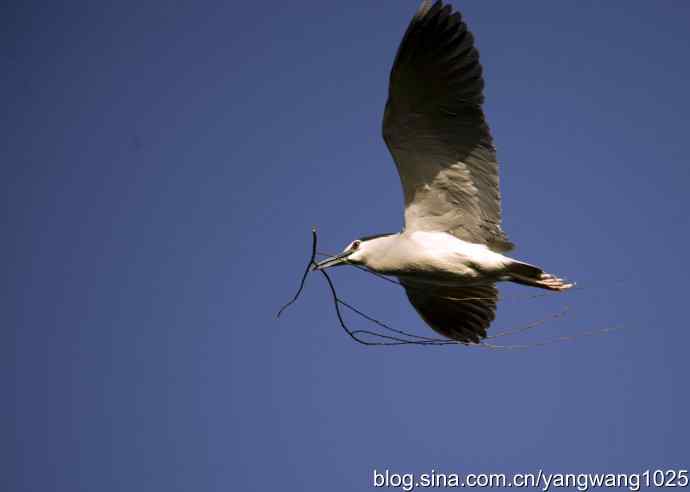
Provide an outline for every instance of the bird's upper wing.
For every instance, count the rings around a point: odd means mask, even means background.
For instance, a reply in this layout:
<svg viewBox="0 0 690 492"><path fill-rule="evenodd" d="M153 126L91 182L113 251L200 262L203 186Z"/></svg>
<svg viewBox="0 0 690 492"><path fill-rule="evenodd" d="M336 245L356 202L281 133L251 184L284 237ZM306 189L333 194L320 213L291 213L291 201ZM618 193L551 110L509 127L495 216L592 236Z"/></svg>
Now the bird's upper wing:
<svg viewBox="0 0 690 492"><path fill-rule="evenodd" d="M485 244L497 251L508 251L512 246L500 227L501 217L498 168L492 139L481 108L484 84L477 51L473 44L473 38L458 12L453 13L451 6L438 1L432 6L430 1L424 1L408 27L398 50L390 76L389 95L383 119L383 137L396 163L404 191L406 230L430 230L447 231L464 240Z"/></svg>
<svg viewBox="0 0 690 492"><path fill-rule="evenodd" d="M448 338L467 343L478 343L481 339L486 337L486 331L495 317L497 291L494 284L469 287L440 287L424 288L403 283L405 287L408 298L419 314L430 327L440 334Z"/></svg>

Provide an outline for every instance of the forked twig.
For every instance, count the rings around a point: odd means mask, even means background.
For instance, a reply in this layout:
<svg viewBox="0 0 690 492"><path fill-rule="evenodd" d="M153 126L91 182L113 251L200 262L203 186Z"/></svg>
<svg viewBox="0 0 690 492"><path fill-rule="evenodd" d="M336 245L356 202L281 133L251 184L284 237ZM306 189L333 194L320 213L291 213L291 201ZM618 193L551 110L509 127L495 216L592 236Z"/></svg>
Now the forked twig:
<svg viewBox="0 0 690 492"><path fill-rule="evenodd" d="M311 268L315 263L317 240L316 228L314 225L312 228L312 251L311 256L301 280L300 285L294 297L279 310L275 318L279 318L285 309L291 305L295 303L298 298L303 290L307 277Z"/></svg>
<svg viewBox="0 0 690 492"><path fill-rule="evenodd" d="M463 343L450 340L424 337L404 332L388 326L381 322L370 317L338 298L335 288L329 276L324 270L320 270L326 279L333 295L337 316L343 329L352 339L361 344L366 345L392 345L415 344L428 344L441 345ZM348 328L341 313L340 308L341 304L347 307L366 319L388 330L407 337L417 338L417 340L408 340L394 336L387 335L367 330L359 330L353 331ZM277 314L277 318L281 316L285 309L296 302L304 288L305 283L312 266L316 265L315 259L316 255L317 239L316 227L312 227L312 251L311 256L303 274L298 290L291 300L280 309ZM361 339L356 335L365 334L381 338L388 341L384 342L373 342Z"/></svg>

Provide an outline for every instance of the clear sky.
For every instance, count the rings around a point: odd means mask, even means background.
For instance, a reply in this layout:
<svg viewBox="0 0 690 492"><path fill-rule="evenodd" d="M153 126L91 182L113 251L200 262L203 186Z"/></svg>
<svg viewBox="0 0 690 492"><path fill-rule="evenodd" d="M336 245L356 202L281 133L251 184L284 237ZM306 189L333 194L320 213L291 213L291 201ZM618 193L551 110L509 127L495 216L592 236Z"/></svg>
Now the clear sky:
<svg viewBox="0 0 690 492"><path fill-rule="evenodd" d="M505 230L517 245L516 256L576 282L584 289L530 300L528 288L508 286L491 332L518 327L570 307L566 318L494 343L520 343L619 325L622 331L524 351L502 352L460 347L366 348L355 344L340 330L322 277L311 276L301 300L277 322L275 310L293 294L309 252L311 225L318 225L323 248L333 251L362 236L402 228L402 196L396 172L379 133L388 74L397 45L418 4L417 0L264 2L8 2L1 7L0 57L3 106L0 178L6 205L2 237L7 282L0 349L5 382L14 390L14 404L0 410L14 439L4 439L7 491L168 491L366 490L374 468L400 472L634 472L690 466L689 328L687 319L689 167L690 3L677 1L455 2L475 35L485 72L487 116L499 151ZM398 288L355 270L344 268L332 272L341 297L397 327L430 334Z"/></svg>

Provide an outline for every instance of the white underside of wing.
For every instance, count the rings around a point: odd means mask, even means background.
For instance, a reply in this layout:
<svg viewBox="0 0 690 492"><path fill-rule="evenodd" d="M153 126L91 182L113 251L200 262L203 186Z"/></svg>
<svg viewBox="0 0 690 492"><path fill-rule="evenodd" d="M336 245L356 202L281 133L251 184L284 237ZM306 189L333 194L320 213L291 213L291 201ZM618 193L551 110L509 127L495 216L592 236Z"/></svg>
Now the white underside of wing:
<svg viewBox="0 0 690 492"><path fill-rule="evenodd" d="M423 156L405 163L405 169L401 169L401 173L407 176L406 185L413 190L412 194L405 208L405 224L406 230L435 231L449 231L468 223L481 223L481 212L477 198L478 190L469 171L464 163L458 162L445 168L438 166L439 170L433 180L429 181L427 176L415 176L414 170L423 167L416 164L416 160L423 160Z"/></svg>

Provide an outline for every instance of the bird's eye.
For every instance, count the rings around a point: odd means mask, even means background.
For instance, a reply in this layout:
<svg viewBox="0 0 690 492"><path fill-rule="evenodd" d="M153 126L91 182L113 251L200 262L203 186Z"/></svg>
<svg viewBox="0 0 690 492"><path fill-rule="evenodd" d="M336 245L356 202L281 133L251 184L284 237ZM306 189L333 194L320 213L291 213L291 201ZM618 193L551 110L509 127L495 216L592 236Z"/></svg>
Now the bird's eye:
<svg viewBox="0 0 690 492"><path fill-rule="evenodd" d="M353 250L357 250L359 248L361 241L357 240L352 243L351 249Z"/></svg>

